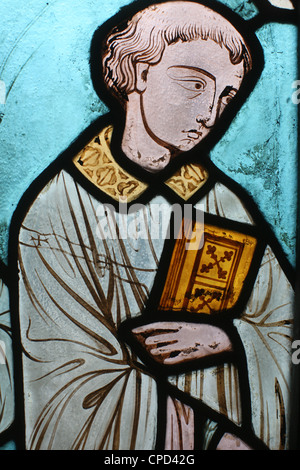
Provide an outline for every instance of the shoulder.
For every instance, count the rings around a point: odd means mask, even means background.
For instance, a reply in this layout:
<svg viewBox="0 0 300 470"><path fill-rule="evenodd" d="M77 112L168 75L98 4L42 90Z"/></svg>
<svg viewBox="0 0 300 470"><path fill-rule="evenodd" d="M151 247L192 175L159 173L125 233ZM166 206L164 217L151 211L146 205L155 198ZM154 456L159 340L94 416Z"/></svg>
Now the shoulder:
<svg viewBox="0 0 300 470"><path fill-rule="evenodd" d="M288 259L279 240L277 238L271 225L266 220L253 198L238 184L228 178L228 182L225 177L223 181L217 181L204 197L196 204L196 208L200 209L207 213L235 222L252 226L261 245L266 247L276 259L293 286L295 282L295 270Z"/></svg>
<svg viewBox="0 0 300 470"><path fill-rule="evenodd" d="M18 231L21 236L29 231L34 231L44 233L51 231L51 226L60 224L69 218L73 208L76 204L78 200L78 195L80 191L76 182L70 174L62 169L43 186L41 186L35 194L27 195L21 206L18 216Z"/></svg>
<svg viewBox="0 0 300 470"><path fill-rule="evenodd" d="M229 187L225 184L217 181L207 194L195 205L202 208L203 211L223 218L232 220L243 223L254 225L255 223L255 216L245 195L237 193L234 189Z"/></svg>

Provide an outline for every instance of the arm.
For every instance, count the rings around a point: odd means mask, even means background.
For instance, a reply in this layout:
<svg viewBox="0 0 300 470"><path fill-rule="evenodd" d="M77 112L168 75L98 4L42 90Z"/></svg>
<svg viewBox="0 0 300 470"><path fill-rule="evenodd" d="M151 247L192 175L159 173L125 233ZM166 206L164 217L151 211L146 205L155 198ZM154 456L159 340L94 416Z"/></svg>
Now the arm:
<svg viewBox="0 0 300 470"><path fill-rule="evenodd" d="M272 450L286 447L289 429L289 406L291 394L291 375L292 361L291 346L293 334L293 306L294 292L284 272L270 247L267 247L261 265L250 299L240 319L234 320L234 324L241 339L245 352L249 380L250 396L255 411L252 415L252 423L255 434Z"/></svg>
<svg viewBox="0 0 300 470"><path fill-rule="evenodd" d="M254 434L271 449L285 448L288 430L288 415L290 391L290 377L292 361L291 351L293 308L293 290L271 249L267 247L251 296L239 319L234 320L234 325L245 351L245 365L248 376L252 407L255 411L251 416ZM231 342L225 332L203 324L185 324L180 330L174 322L164 325L157 323L133 330L138 340L155 360L165 364L179 363L210 355L233 350ZM224 368L219 366L189 373L188 381L185 380L186 373L169 378L170 383L194 398L200 398L203 402L224 414L238 424L240 420L239 389L238 382L232 379L239 373L232 364L224 364ZM220 379L224 385L224 395L220 398L216 392ZM222 339L214 351L210 346L215 338ZM227 440L222 440L218 447L227 446ZM205 328L209 332L212 336L204 335ZM203 391L200 397L198 390ZM232 393L236 395L232 401ZM172 324L173 330L168 329ZM188 390L185 383L189 383Z"/></svg>
<svg viewBox="0 0 300 470"><path fill-rule="evenodd" d="M125 290L128 282L120 295L113 270L99 271L93 249L95 244L99 254L105 253L102 243L96 237L95 208L89 195L75 185L74 181L66 174L54 180L35 201L27 215L20 232L19 243L19 300L19 310L23 356L24 398L26 429L26 448L35 450L42 449L128 449L154 447L157 406L156 386L153 378L132 365L131 358L125 347L117 338L118 305L128 303ZM117 251L117 243L112 239L109 249ZM124 310L120 306L121 314L125 315Z"/></svg>

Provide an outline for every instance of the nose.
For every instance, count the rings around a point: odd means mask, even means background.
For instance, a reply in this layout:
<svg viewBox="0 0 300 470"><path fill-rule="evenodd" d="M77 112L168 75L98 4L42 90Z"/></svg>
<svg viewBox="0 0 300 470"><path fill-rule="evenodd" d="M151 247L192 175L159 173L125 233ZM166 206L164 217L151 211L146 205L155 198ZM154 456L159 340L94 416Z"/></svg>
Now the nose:
<svg viewBox="0 0 300 470"><path fill-rule="evenodd" d="M215 125L218 115L218 107L215 105L213 105L209 107L205 113L199 113L197 117L196 116L196 121L197 123L201 123L204 127L209 128L213 127Z"/></svg>

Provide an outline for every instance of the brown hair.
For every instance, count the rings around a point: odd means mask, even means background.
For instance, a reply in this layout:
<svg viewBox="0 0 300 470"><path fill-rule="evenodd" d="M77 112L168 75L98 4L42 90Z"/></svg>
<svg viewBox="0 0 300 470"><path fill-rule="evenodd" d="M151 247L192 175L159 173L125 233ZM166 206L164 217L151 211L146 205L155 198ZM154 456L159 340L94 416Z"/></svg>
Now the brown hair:
<svg viewBox="0 0 300 470"><path fill-rule="evenodd" d="M210 39L228 50L230 59L233 64L237 64L244 60L244 69L246 73L252 68L252 60L249 50L242 36L228 20L208 7L197 3L185 1L172 1L153 5L135 14L128 22L123 31L115 30L107 38L103 58L104 82L122 100L126 99L128 94L135 90L135 64L141 61L153 66L160 61L165 49L169 45L178 41L190 41L198 39L206 40Z"/></svg>

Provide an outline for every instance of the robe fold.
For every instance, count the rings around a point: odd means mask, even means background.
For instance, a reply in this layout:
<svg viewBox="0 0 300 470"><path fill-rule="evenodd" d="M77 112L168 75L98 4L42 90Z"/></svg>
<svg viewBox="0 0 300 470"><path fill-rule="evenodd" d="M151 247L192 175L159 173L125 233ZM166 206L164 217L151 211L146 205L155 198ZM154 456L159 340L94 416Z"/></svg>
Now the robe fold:
<svg viewBox="0 0 300 470"><path fill-rule="evenodd" d="M160 263L173 206L163 196L157 195L147 204L128 214L106 211L103 204L96 199L67 172L63 170L48 183L32 204L22 224L19 237L19 312L23 353L24 395L26 434L26 449L89 449L126 450L155 448L158 418L158 383L126 344L118 340L118 328L122 321L141 315L151 292ZM253 432L271 449L286 448L290 382L293 291L270 246L266 247L252 292L245 309L234 322L245 350L251 402ZM239 372L235 365L228 363L169 377L168 382L238 425L242 424ZM238 197L223 184L217 183L198 203L206 213L252 225L253 220ZM167 223L161 224L159 236L151 238L151 227L156 226L161 217ZM127 237L121 237L125 226L127 230Z"/></svg>

